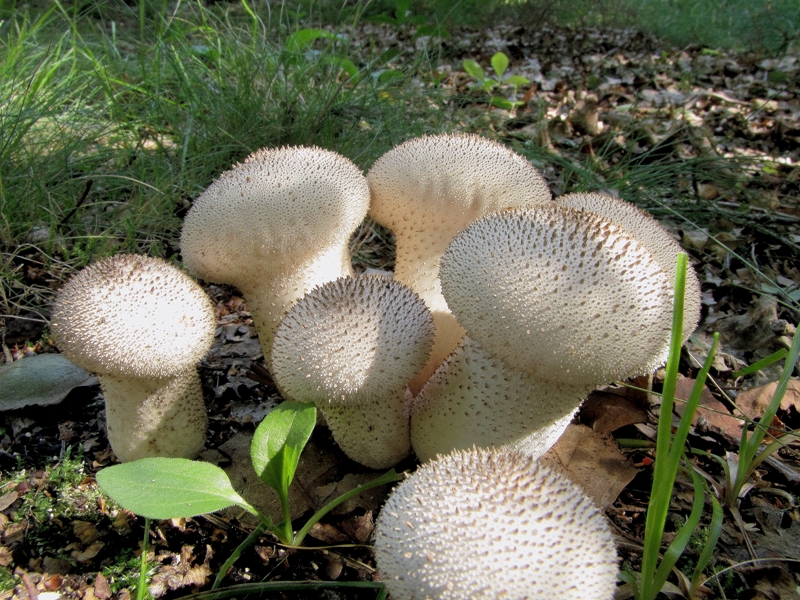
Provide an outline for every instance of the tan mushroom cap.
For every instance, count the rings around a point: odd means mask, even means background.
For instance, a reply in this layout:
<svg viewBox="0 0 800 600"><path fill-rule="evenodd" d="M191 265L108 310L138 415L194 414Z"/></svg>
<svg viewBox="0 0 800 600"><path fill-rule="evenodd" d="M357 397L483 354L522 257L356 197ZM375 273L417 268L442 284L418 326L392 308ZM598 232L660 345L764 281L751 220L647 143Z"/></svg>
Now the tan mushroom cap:
<svg viewBox="0 0 800 600"><path fill-rule="evenodd" d="M212 304L202 288L188 275L160 259L138 255L118 255L92 264L81 271L63 286L57 297L52 313L52 333L56 345L69 360L96 374L155 379L164 379L190 369L207 353L213 339L216 326Z"/></svg>
<svg viewBox="0 0 800 600"><path fill-rule="evenodd" d="M410 436L406 392L406 386L426 362L432 345L434 330L430 312L418 295L397 281L377 275L340 278L315 288L290 309L278 327L272 347L272 370L276 384L286 398L315 403L324 415L335 440L350 458L372 468L386 468L402 460L410 451Z"/></svg>
<svg viewBox="0 0 800 600"><path fill-rule="evenodd" d="M516 453L475 449L453 453L426 464L393 491L377 520L375 535L375 558L390 597L396 600L435 598L443 600L495 600L499 598L526 598L530 600L611 600L616 589L617 559L610 529L603 516L579 487L558 472Z"/></svg>
<svg viewBox="0 0 800 600"><path fill-rule="evenodd" d="M438 365L455 346L465 332L452 317L441 292L438 274L440 258L452 238L465 226L481 216L510 207L529 206L550 202L551 195L544 179L528 160L496 142L476 135L445 134L412 139L388 151L373 165L367 176L372 197L369 213L378 223L391 229L396 236L397 246L395 278L410 287L420 295L433 312L437 330L437 340L428 365L412 387L417 391Z"/></svg>
<svg viewBox="0 0 800 600"><path fill-rule="evenodd" d="M671 322L671 286L667 276L648 249L624 230L601 216L566 208L551 206L510 211L485 217L462 231L452 242L442 261L441 275L443 291L456 318L484 348L510 366L543 381L568 381L576 385L594 386L655 370L666 358Z"/></svg>
<svg viewBox="0 0 800 600"><path fill-rule="evenodd" d="M519 371L508 368L500 360L486 352L477 342L465 336L455 350L435 372L414 400L411 413L411 446L421 462L429 461L439 454L446 454L455 449L465 450L473 446L513 448L534 458L541 456L557 441L571 421L580 404L591 388L565 382L539 381Z"/></svg>
<svg viewBox="0 0 800 600"><path fill-rule="evenodd" d="M272 350L272 364L276 384L285 397L318 404L351 405L367 403L404 388L425 363L429 354L433 336L433 326L430 313L417 294L398 282L378 274L341 278L318 287L307 294L291 308L277 329Z"/></svg>
<svg viewBox="0 0 800 600"><path fill-rule="evenodd" d="M674 282L678 254L684 252L681 246L663 226L652 216L632 204L618 198L603 193L573 193L556 198L556 204L571 208L584 210L599 214L625 229L648 248L672 282ZM693 268L687 269L684 308L684 323L683 332L684 342L693 333L699 321L701 308L701 296L700 283Z"/></svg>
<svg viewBox="0 0 800 600"><path fill-rule="evenodd" d="M298 299L317 285L352 273L348 248L349 237L366 215L370 197L365 177L350 160L334 152L315 147L286 147L257 151L240 164L220 176L195 202L185 219L181 239L181 250L186 267L198 277L210 281L235 285L243 292L253 316L264 352L268 356L273 334L285 311Z"/></svg>

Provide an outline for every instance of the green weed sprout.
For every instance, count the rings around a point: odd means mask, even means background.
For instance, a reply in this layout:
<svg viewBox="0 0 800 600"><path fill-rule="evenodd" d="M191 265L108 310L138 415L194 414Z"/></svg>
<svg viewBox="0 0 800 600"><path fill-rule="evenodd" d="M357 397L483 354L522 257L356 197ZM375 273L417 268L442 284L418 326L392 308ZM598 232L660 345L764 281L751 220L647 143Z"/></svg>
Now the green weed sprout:
<svg viewBox="0 0 800 600"><path fill-rule="evenodd" d="M412 0L392 0L394 7L394 16L387 13L382 13L368 19L370 22L390 25L398 29L408 26L414 28L414 37L429 36L444 38L450 37L450 32L440 25L428 23L426 16L419 14L415 14L411 7Z"/></svg>
<svg viewBox="0 0 800 600"><path fill-rule="evenodd" d="M494 78L488 77L481 66L475 61L470 59L464 60L462 65L465 71L476 80L476 87L490 94L490 104L499 108L510 110L522 105L524 103L516 100L518 86L531 83L527 78L517 75L512 75L504 78L503 76L509 64L509 60L506 54L502 52L497 52L492 57L490 62L495 74ZM496 89L500 89L507 86L511 87L510 100L500 96L495 96L492 92Z"/></svg>
<svg viewBox="0 0 800 600"><path fill-rule="evenodd" d="M294 477L300 456L309 439L316 421L316 409L313 404L297 402L284 402L267 415L255 431L251 447L251 459L255 470L261 480L277 492L282 507L283 522L276 524L268 516L261 513L234 490L226 473L220 468L209 463L176 458L149 458L108 467L98 472L96 477L100 489L122 507L146 518L160 520L195 516L220 510L233 505L239 506L259 519L259 525L236 549L220 569L212 588L217 589L230 568L246 548L255 542L266 529L272 532L283 545L299 547L313 525L339 504L366 490L402 479L393 469L377 479L346 492L317 511L297 533L293 532L288 501L288 489Z"/></svg>
<svg viewBox="0 0 800 600"><path fill-rule="evenodd" d="M729 453L725 458L695 449L695 453L714 459L721 465L725 478L724 485L715 484L724 504L731 514L742 533L750 554L755 558L756 554L747 537L744 523L739 510L739 503L753 487L748 481L758 466L772 454L789 443L795 437L792 432L773 438L771 442L762 445L785 394L800 352L800 335L796 330L788 353L783 349L738 372L737 376L755 372L782 358L786 358L782 373L772 397L759 422L755 426L754 431L750 435L746 422L742 428L738 454Z"/></svg>
<svg viewBox="0 0 800 600"><path fill-rule="evenodd" d="M619 577L632 587L636 600L654 600L665 583L670 572L683 552L699 522L703 512L705 484L700 474L693 469L689 469L694 488L695 498L690 515L658 563L659 554L675 480L681 461L685 456L684 446L718 343L717 333L707 358L697 377L676 432L672 435L672 416L682 343L683 310L687 264L687 256L681 252L678 257L675 286L672 327L669 358L667 362L658 427L652 488L646 517L641 572L638 577L632 572L622 572ZM693 579L698 578L710 558L716 539L712 530Z"/></svg>

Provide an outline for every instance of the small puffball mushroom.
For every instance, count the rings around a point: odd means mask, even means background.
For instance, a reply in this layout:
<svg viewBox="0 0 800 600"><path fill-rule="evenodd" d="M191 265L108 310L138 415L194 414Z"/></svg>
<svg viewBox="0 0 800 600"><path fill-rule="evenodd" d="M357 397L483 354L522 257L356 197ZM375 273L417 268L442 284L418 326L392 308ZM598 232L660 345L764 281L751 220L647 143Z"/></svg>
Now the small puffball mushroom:
<svg viewBox="0 0 800 600"><path fill-rule="evenodd" d="M367 175L372 197L369 213L374 220L392 230L396 237L396 257L395 278L419 294L432 311L437 332L433 351L427 365L410 386L415 394L435 369L457 344L464 332L451 314L441 292L439 278L439 261L450 240L465 226L483 215L510 207L529 206L551 202L551 195L543 177L526 159L498 143L476 135L446 134L412 139L390 150L375 163Z"/></svg>
<svg viewBox="0 0 800 600"><path fill-rule="evenodd" d="M293 306L278 326L272 348L272 365L275 382L285 398L305 402L314 402L323 414L334 438L348 456L357 462L376 469L392 466L410 453L410 438L406 391L407 384L425 364L432 346L434 331L430 313L422 300L406 286L384 276L367 275L341 278L315 288Z"/></svg>
<svg viewBox="0 0 800 600"><path fill-rule="evenodd" d="M556 203L561 206L589 211L603 216L626 230L649 250L669 278L670 283L674 283L678 253L685 252L680 245L664 227L648 213L625 201L607 194L595 193L572 193L556 198ZM685 289L683 337L685 342L694 331L699 321L701 308L701 291L699 281L693 268L688 268Z"/></svg>
<svg viewBox="0 0 800 600"><path fill-rule="evenodd" d="M114 452L122 462L157 456L192 458L204 447L207 421L201 386L195 365L210 349L216 326L212 304L201 288L186 274L162 260L140 255L118 255L92 264L77 274L60 290L53 309L52 332L57 346L68 359L98 376L105 397L108 437Z"/></svg>
<svg viewBox="0 0 800 600"><path fill-rule="evenodd" d="M485 217L466 228L453 241L442 259L441 276L443 292L456 319L484 349L508 365L542 381L564 381L590 387L651 372L665 361L670 333L672 305L672 283L648 249L625 230L599 215L556 206L509 211Z"/></svg>
<svg viewBox="0 0 800 600"><path fill-rule="evenodd" d="M223 174L196 200L185 218L181 240L182 255L187 268L198 277L212 282L232 284L241 290L247 302L267 361L275 329L288 308L314 286L352 273L348 245L350 235L365 217L370 198L365 177L352 162L337 153L314 147L287 147L259 150L238 165Z"/></svg>
<svg viewBox="0 0 800 600"><path fill-rule="evenodd" d="M445 600L494 600L498 598L538 600L611 600L616 589L617 559L610 528L597 508L578 486L561 474L517 453L476 449L451 453L424 465L393 491L378 517L375 532L375 560L392 600L432 599Z"/></svg>
<svg viewBox="0 0 800 600"><path fill-rule="evenodd" d="M512 448L535 459L545 453L561 436L591 387L573 385L569 382L538 381L519 371L511 369L489 354L475 341L465 336L455 350L435 372L412 403L411 420L412 447L420 462L427 462L439 454L445 454L455 449L467 449L473 446Z"/></svg>

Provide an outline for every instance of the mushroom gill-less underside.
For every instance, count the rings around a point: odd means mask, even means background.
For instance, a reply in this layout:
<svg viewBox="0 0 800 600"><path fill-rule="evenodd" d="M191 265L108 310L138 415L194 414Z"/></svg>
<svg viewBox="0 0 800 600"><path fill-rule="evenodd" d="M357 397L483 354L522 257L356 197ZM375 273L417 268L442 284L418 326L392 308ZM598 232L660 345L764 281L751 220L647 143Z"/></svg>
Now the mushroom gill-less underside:
<svg viewBox="0 0 800 600"><path fill-rule="evenodd" d="M421 467L393 491L377 519L374 547L377 566L392 600L428 598L443 600L494 600L498 598L540 600L611 600L616 589L617 559L610 529L603 516L578 486L559 473L516 452L471 449L439 457Z"/></svg>
<svg viewBox="0 0 800 600"><path fill-rule="evenodd" d="M466 225L484 215L511 207L528 206L551 202L551 195L544 179L528 160L496 142L476 135L445 134L412 139L392 149L376 161L367 176L372 197L369 213L378 223L392 230L396 237L396 254L395 279L407 285L421 296L432 312L437 331L431 358L410 387L416 394L435 369L457 344L465 332L452 316L442 295L439 279L439 261L450 240Z"/></svg>
<svg viewBox="0 0 800 600"><path fill-rule="evenodd" d="M485 448L512 448L536 459L545 453L561 436L591 388L564 382L540 381L507 366L466 335L457 347L432 376L412 403L411 418L411 443L416 456L423 463L454 450L466 450L475 445Z"/></svg>

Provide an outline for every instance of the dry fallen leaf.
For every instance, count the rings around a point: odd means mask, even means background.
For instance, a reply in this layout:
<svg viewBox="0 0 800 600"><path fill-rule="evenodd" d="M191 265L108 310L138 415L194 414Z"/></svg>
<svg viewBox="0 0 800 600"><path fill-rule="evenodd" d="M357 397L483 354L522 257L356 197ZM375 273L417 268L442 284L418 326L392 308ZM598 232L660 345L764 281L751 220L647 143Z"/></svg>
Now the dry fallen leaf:
<svg viewBox="0 0 800 600"><path fill-rule="evenodd" d="M715 398L708 388L704 388L701 394L699 405L692 421L696 426L700 418L705 419L710 425L719 429L735 439L739 438L741 427L741 421L732 416L723 403ZM696 380L691 378L680 377L676 383L675 398L682 400L688 399ZM685 402L676 402L676 410L682 417L685 406Z"/></svg>
<svg viewBox="0 0 800 600"><path fill-rule="evenodd" d="M745 415L751 419L758 419L762 416L772 397L777 387L777 381L764 386L756 388L740 393L736 402L737 406ZM800 413L800 380L796 379L790 379L788 383L787 389L780 405L781 410L789 412Z"/></svg>
<svg viewBox="0 0 800 600"><path fill-rule="evenodd" d="M614 503L619 494L633 479L638 471L621 451L612 436L596 432L584 425L570 425L558 441L539 461L557 468L559 467L593 499L602 510Z"/></svg>

